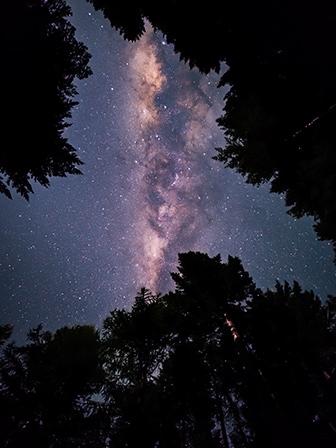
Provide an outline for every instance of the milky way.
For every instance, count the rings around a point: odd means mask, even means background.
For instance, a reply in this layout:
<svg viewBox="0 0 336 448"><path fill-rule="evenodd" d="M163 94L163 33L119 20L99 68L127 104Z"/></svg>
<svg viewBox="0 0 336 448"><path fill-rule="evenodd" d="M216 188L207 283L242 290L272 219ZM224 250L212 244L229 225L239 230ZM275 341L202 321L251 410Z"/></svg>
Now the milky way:
<svg viewBox="0 0 336 448"><path fill-rule="evenodd" d="M212 103L205 90L209 78L204 78L202 87L200 75L190 78L187 67L175 67L174 76L168 77L166 73L172 73L172 66L168 71L165 55L165 43L149 29L143 38L131 48L128 65L129 77L129 92L127 106L129 112L126 116L124 126L128 129L127 140L130 150L129 158L133 166L130 170L130 180L137 188L131 188L132 194L128 201L134 213L134 263L139 284L142 282L152 290L157 291L165 287L169 270L176 261L176 252L196 249L196 241L202 238L202 230L205 226L206 211L200 204L203 187L199 167L204 162L205 150L212 141L205 132L215 124L210 112Z"/></svg>
<svg viewBox="0 0 336 448"><path fill-rule="evenodd" d="M336 294L335 267L332 262L333 252L328 244L317 241L310 219L295 220L288 216L281 197L268 192L268 186L257 188L246 184L240 176L212 159L216 147L224 144L223 134L214 122L221 112L225 90L217 88L218 77L215 73L205 76L181 63L163 37L149 29L140 41L133 43L124 41L105 19L82 0L70 0L74 13L72 20L77 29L78 38L86 44L92 54L91 65L94 75L78 83L79 101L73 112L72 126L67 130L67 137L85 163L82 168L83 176L70 176L64 179L52 179L50 189L35 186L35 194L28 203L16 196L12 202L1 196L0 237L0 323L13 323L21 336L30 328L42 322L46 328L85 323L99 324L109 311L116 307L130 307L137 291L143 286L164 293L173 287L169 272L175 271L179 252L198 250L213 256L220 253L224 262L229 254L239 257L258 285L263 288L272 287L276 279L292 282L295 278L305 288L312 288L325 300L328 293Z"/></svg>

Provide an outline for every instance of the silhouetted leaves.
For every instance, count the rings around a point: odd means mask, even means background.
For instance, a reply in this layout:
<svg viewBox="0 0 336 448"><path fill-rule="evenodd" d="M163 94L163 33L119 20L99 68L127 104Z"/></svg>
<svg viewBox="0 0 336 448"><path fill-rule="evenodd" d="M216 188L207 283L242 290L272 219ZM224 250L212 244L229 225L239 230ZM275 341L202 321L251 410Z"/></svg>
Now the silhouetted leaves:
<svg viewBox="0 0 336 448"><path fill-rule="evenodd" d="M1 325L0 328L0 346L4 345L6 341L10 338L11 334L12 334L13 326L9 324L5 325Z"/></svg>
<svg viewBox="0 0 336 448"><path fill-rule="evenodd" d="M57 330L55 334L41 331L43 327L39 326L28 334L30 343L20 348L13 343L5 347L0 364L0 394L1 406L0 425L1 445L11 447L31 446L38 447L58 447L99 446L99 421L95 416L98 407L91 398L93 394L99 392L102 379L102 372L99 359L98 332L92 326L65 327Z"/></svg>
<svg viewBox="0 0 336 448"><path fill-rule="evenodd" d="M154 295L145 288L140 290L130 310L116 309L104 320L101 336L92 326L63 327L54 333L46 332L39 326L28 333L28 345L20 346L10 342L5 345L0 360L0 440L3 446L15 448L23 446L46 447L142 447L146 448L180 446L194 448L275 448L304 446L311 448L331 448L335 446L335 400L336 394L335 371L336 356L335 299L331 297L325 306L313 292L302 290L298 283L276 283L274 289L263 292L257 288L237 257L231 257L223 264L219 255L213 257L197 252L180 254L177 272L172 274L177 288L164 296ZM4 339L9 337L10 327L3 327Z"/></svg>
<svg viewBox="0 0 336 448"><path fill-rule="evenodd" d="M77 103L73 99L77 92L74 83L75 78L84 79L92 72L87 65L90 57L86 47L75 39L75 29L66 18L72 13L65 0L9 0L3 2L0 22L1 36L2 68L1 72L2 104L4 111L1 122L1 128L4 143L0 158L0 192L10 197L10 186L27 199L33 191L31 179L47 187L51 176L63 176L80 173L78 168L82 163L79 159L74 148L69 143L62 133L69 124L72 107Z"/></svg>

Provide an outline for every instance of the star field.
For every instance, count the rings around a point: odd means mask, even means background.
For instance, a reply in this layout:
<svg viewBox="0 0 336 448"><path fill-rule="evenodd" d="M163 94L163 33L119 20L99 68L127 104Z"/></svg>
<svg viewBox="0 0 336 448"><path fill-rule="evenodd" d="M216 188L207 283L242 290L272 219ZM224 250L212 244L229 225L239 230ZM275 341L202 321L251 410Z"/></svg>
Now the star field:
<svg viewBox="0 0 336 448"><path fill-rule="evenodd" d="M142 285L162 294L173 287L168 273L176 269L178 252L197 250L213 255L220 253L224 262L228 255L238 255L256 283L263 288L273 286L276 279L296 280L305 288L312 289L324 299L328 294L336 294L336 276L332 249L328 244L317 241L310 219L296 220L286 215L282 197L269 193L266 185L258 188L247 185L241 177L212 159L215 147L224 145L223 134L214 122L221 113L225 89L217 89L218 75L202 75L182 64L161 36L149 29L142 39L135 43L125 42L103 17L82 1L72 0L73 22L77 29L77 38L87 45L92 56L91 65L94 75L78 84L78 101L67 136L85 164L82 169L84 175L52 180L49 190L38 186L29 204L17 195L12 202L2 196L0 273L2 278L0 300L1 322L15 324L18 337L41 322L48 328L85 323L98 324L115 307L129 307L136 293Z"/></svg>

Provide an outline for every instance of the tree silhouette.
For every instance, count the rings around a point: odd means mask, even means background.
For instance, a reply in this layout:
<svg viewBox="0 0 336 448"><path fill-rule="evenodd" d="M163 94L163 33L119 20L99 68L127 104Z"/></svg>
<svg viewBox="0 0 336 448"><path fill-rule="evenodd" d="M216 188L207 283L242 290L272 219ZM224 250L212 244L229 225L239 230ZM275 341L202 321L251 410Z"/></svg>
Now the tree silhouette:
<svg viewBox="0 0 336 448"><path fill-rule="evenodd" d="M19 347L12 343L5 347L0 365L0 378L1 422L0 427L1 445L14 448L25 446L43 447L80 446L87 447L100 446L100 428L94 401L92 401L92 394L99 392L102 375L99 358L99 339L97 331L92 326L63 327L53 334L41 331L43 327L39 326L28 334L30 343L25 346Z"/></svg>
<svg viewBox="0 0 336 448"><path fill-rule="evenodd" d="M276 282L275 287L264 292L258 289L238 258L229 256L225 264L218 255L213 257L199 252L180 253L177 271L172 274L177 288L164 296L154 295L144 287L138 292L131 310L115 309L105 320L100 334L91 326L63 327L53 334L38 327L28 334L29 344L20 347L11 342L4 344L0 360L0 445L12 448L25 446L44 447L122 447L167 448L173 446L196 448L275 448L304 446L310 448L331 448L335 446L336 351L335 298L331 296L325 306L312 291L303 291L298 283ZM4 326L3 340L9 337L10 327Z"/></svg>
<svg viewBox="0 0 336 448"><path fill-rule="evenodd" d="M66 18L72 13L65 0L51 0L42 2L38 0L9 0L3 2L0 22L3 65L0 77L2 89L2 106L4 111L1 122L1 129L4 142L0 157L0 191L11 198L10 187L27 199L33 191L31 180L36 181L47 188L51 176L63 176L80 173L78 168L82 163L74 150L62 133L69 124L72 107L77 104L73 97L77 94L74 82L75 78L84 79L92 72L87 65L90 57L86 47L75 39L75 29Z"/></svg>
<svg viewBox="0 0 336 448"><path fill-rule="evenodd" d="M6 343L6 342L10 337L12 333L13 327L12 325L8 324L6 325L1 325L0 328L0 347Z"/></svg>
<svg viewBox="0 0 336 448"><path fill-rule="evenodd" d="M104 392L110 415L110 425L109 438L111 446L148 447L154 447L159 436L160 394L156 382L156 378L163 361L167 355L167 342L170 336L162 316L164 305L159 296L155 296L144 287L136 297L131 311L115 310L104 320L102 342L102 350L106 376Z"/></svg>
<svg viewBox="0 0 336 448"><path fill-rule="evenodd" d="M216 422L221 429L219 438L225 447L228 439L235 446L279 447L283 446L294 447L303 442L308 447L333 446L335 438L330 427L333 421L329 395L334 396L334 385L332 375L327 385L324 372L332 372L335 364L335 353L333 321L333 302L331 297L329 306L323 306L320 300L311 292L303 291L295 281L293 286L276 284L275 291L268 290L264 293L256 287L238 258L229 257L228 263L222 263L219 256L211 258L205 254L191 252L179 255L178 273L172 275L178 288L166 298L168 306L176 310L174 350L163 366L162 378L170 372L165 384L166 395L170 385L176 407L182 404L177 397L184 398L183 411L188 410L184 432L189 428L194 435L200 430L191 417L195 417L200 410L192 407L192 397L198 397L199 404L203 400L201 421L209 423L208 429L212 434L210 422ZM187 387L184 371L190 372L185 376L194 378ZM181 415L181 408L175 407L174 415ZM197 446L189 433L189 443L193 446ZM188 370L188 365L194 365L193 374ZM206 433L199 432L204 439ZM176 389L181 380L182 386Z"/></svg>
<svg viewBox="0 0 336 448"><path fill-rule="evenodd" d="M109 418L108 435L111 446L144 446L149 448L177 446L202 447L294 447L303 441L307 447L333 446L335 439L330 428L333 423L333 397L335 393L333 370L335 363L335 335L333 298L325 307L312 292L302 291L298 284L276 284L275 289L264 292L258 289L238 258L229 256L224 264L219 255L212 257L199 252L180 253L177 271L171 275L176 285L175 290L163 296L155 296L144 288L138 294L131 310L114 310L104 322L102 344L103 361L106 377L104 392Z"/></svg>
<svg viewBox="0 0 336 448"><path fill-rule="evenodd" d="M267 427L276 430L276 434L281 434L281 444L294 447L301 443L307 446L329 446L327 439L322 443L323 438L318 425L313 423L315 416L319 414L321 409L321 391L324 382L323 373L324 355L330 348L328 338L327 313L319 298L311 292L301 290L300 286L295 281L292 288L286 281L283 285L277 282L275 286L275 291L267 290L265 294L260 295L252 300L247 311L247 326L245 330L253 355L255 367L260 372L264 387L272 399L274 412L272 417L280 423L281 428L276 429L270 420ZM251 399L249 391L245 388L243 392L247 403ZM265 418L261 413L260 427L264 426Z"/></svg>
<svg viewBox="0 0 336 448"><path fill-rule="evenodd" d="M191 252L179 255L178 272L172 274L177 289L166 296L167 306L174 318L172 323L175 328L171 354L164 364L160 379L164 385L166 402L172 407L170 414L176 416L175 429L179 428L179 439L182 446L221 446L228 447L234 438L243 446L248 446L247 435L251 429L238 408L238 395L237 382L239 369L235 338L235 331L229 323L228 316L240 323L246 301L258 293L252 280L243 268L239 259L230 256L227 263L222 263L219 255L212 258L199 252Z"/></svg>

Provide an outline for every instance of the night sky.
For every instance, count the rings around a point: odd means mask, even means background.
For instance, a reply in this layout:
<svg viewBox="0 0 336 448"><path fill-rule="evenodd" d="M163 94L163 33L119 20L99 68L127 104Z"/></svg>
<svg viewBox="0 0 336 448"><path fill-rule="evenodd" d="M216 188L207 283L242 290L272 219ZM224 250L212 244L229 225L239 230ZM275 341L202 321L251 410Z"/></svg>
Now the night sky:
<svg viewBox="0 0 336 448"><path fill-rule="evenodd" d="M178 253L192 250L206 252L212 256L220 253L224 262L229 254L240 257L259 288L272 287L276 279L292 281L297 280L304 288L313 289L324 301L328 294L336 294L336 272L331 245L317 241L310 218L296 220L288 216L282 198L268 192L268 185L258 188L247 185L241 177L214 160L215 148L224 144L223 133L214 122L221 114L225 89L218 89L219 74L205 76L183 64L160 34L154 34L150 29L140 41L135 43L125 42L103 17L82 0L70 0L74 15L71 20L77 29L77 38L87 45L92 56L90 64L94 74L88 79L78 83L78 104L73 111L72 125L66 134L85 164L82 168L83 176L72 176L62 179L53 178L49 190L37 185L29 203L15 194L12 201L1 195L0 271L1 275L0 297L1 323L14 323L16 341L31 328L42 322L46 329L54 330L60 326L90 323L98 325L114 307L129 307L137 291L144 285L154 292L166 292L173 287L169 272L176 270Z"/></svg>

